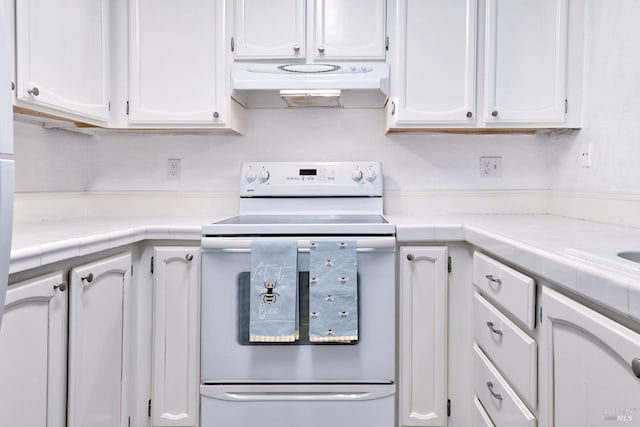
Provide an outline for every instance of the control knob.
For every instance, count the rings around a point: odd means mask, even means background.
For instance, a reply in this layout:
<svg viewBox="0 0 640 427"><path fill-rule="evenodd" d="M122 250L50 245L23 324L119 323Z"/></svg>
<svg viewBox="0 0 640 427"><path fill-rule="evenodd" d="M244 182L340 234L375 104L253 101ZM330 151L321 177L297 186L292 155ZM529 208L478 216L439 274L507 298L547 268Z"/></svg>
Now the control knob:
<svg viewBox="0 0 640 427"><path fill-rule="evenodd" d="M352 173L352 180L356 182L358 182L363 179L363 174L361 170L358 168L356 168Z"/></svg>
<svg viewBox="0 0 640 427"><path fill-rule="evenodd" d="M250 183L254 182L256 180L257 176L253 169L250 169L246 172L245 177L246 181Z"/></svg>
<svg viewBox="0 0 640 427"><path fill-rule="evenodd" d="M365 179L370 182L372 182L376 180L377 179L377 175L373 167L369 167L366 172L365 175Z"/></svg>
<svg viewBox="0 0 640 427"><path fill-rule="evenodd" d="M269 180L270 176L270 174L268 170L266 169L262 169L259 175L259 179L260 183L264 183Z"/></svg>

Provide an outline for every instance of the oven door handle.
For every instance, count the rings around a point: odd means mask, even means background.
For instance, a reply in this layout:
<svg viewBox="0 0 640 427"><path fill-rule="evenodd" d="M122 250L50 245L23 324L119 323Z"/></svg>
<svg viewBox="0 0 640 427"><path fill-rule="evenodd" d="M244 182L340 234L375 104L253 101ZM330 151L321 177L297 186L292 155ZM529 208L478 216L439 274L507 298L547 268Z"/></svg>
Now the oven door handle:
<svg viewBox="0 0 640 427"><path fill-rule="evenodd" d="M204 237L201 242L203 250L230 252L250 252L251 248L252 239L234 238ZM396 241L395 237L379 237L371 239L357 239L357 252L395 252L396 246ZM298 239L298 252L309 252L311 245L311 240ZM339 240L339 238L334 238L333 240Z"/></svg>
<svg viewBox="0 0 640 427"><path fill-rule="evenodd" d="M242 402L253 401L352 401L373 400L391 396L395 393L395 384L349 385L345 384L333 385L297 385L293 384L272 386L266 385L201 385L201 395L219 400Z"/></svg>

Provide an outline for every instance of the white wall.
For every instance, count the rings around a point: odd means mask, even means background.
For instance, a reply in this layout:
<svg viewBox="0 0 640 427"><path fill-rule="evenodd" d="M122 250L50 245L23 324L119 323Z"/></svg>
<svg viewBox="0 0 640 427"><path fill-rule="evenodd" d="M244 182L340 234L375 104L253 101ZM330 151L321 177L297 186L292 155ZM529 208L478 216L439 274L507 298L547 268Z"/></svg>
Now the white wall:
<svg viewBox="0 0 640 427"><path fill-rule="evenodd" d="M546 189L550 187L547 146L548 137L529 135L460 135L404 133L384 135L384 112L380 110L342 110L314 109L310 110L253 110L248 113L248 128L245 135L170 136L166 135L138 136L107 135L89 136L60 131L50 131L19 123L16 127L17 178L19 191L109 191L138 190L237 191L239 165L242 160L382 160L384 166L386 189L409 191L457 189ZM502 178L481 178L479 172L479 156L502 156L504 169ZM182 162L182 180L168 181L166 169L168 158L180 158Z"/></svg>
<svg viewBox="0 0 640 427"><path fill-rule="evenodd" d="M554 171L551 176L552 189L562 191L593 192L640 193L640 50L637 43L640 38L640 2L636 0L587 0L586 7L585 56L584 74L583 129L574 137L560 138L552 144L550 150ZM592 166L588 169L580 168L579 155L584 143L591 145Z"/></svg>

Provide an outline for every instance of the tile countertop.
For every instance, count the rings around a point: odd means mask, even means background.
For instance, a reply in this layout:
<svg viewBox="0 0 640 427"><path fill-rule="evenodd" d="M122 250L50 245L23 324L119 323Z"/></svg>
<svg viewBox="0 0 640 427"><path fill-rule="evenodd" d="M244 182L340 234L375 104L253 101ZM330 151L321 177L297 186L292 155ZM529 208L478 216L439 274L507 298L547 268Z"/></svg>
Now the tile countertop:
<svg viewBox="0 0 640 427"><path fill-rule="evenodd" d="M504 259L543 278L561 285L569 291L583 296L640 323L640 265L617 257L618 252L626 250L640 250L640 229L598 223L548 215L493 215L387 216L388 221L397 224L397 238L400 243L423 243L464 241ZM201 236L201 225L222 218L179 217L172 218L79 218L33 223L18 223L14 225L10 273L31 269L55 262L102 251L148 239L173 240L199 240Z"/></svg>
<svg viewBox="0 0 640 427"><path fill-rule="evenodd" d="M403 243L464 241L504 259L543 278L635 321L640 323L640 264L617 257L617 252L640 250L640 229L599 223L549 215L491 215L404 216L387 216L388 220L396 224L398 242Z"/></svg>

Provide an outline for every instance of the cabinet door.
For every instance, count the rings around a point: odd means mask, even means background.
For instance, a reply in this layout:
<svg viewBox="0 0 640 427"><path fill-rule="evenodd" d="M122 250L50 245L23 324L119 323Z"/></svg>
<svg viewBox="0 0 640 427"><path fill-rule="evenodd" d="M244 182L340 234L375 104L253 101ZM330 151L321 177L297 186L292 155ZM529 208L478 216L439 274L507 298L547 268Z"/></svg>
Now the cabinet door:
<svg viewBox="0 0 640 427"><path fill-rule="evenodd" d="M446 365L447 310L447 271L448 249L444 247L416 247L406 246L400 248L400 277L399 290L400 306L399 327L400 387L399 394L400 426L443 426L446 422L447 380Z"/></svg>
<svg viewBox="0 0 640 427"><path fill-rule="evenodd" d="M236 58L242 59L261 58L296 58L305 56L305 43L306 17L305 0L235 0L234 18L235 22L234 36L235 46L234 54Z"/></svg>
<svg viewBox="0 0 640 427"><path fill-rule="evenodd" d="M488 0L486 10L484 120L487 124L516 123L562 123L565 119L568 14L568 0Z"/></svg>
<svg viewBox="0 0 640 427"><path fill-rule="evenodd" d="M314 50L313 54L315 59L385 59L386 17L386 0L315 0L315 27Z"/></svg>
<svg viewBox="0 0 640 427"><path fill-rule="evenodd" d="M392 84L392 126L414 125L441 126L456 124L467 125L475 123L476 33L477 0L399 0L398 5L394 50L397 56L394 60L396 75Z"/></svg>
<svg viewBox="0 0 640 427"><path fill-rule="evenodd" d="M65 427L67 347L67 301L66 284L61 274L57 273L26 282L10 286L6 295L5 310L0 331L0 410L3 426L32 426Z"/></svg>
<svg viewBox="0 0 640 427"><path fill-rule="evenodd" d="M127 253L75 268L70 272L69 365L68 411L68 427L127 427L127 413L125 387L128 375L126 368L128 358L125 344L128 337L127 295L130 283L131 255Z"/></svg>
<svg viewBox="0 0 640 427"><path fill-rule="evenodd" d="M130 0L130 41L129 122L135 125L216 127L224 124L224 113L221 109L224 105L224 52L221 44L223 40L223 0L189 0L185 1L163 0Z"/></svg>
<svg viewBox="0 0 640 427"><path fill-rule="evenodd" d="M4 23L2 21L3 29L6 33L6 36L9 43L9 59L12 94L15 94L15 81L16 83L15 69L15 0L4 0L2 5L4 16Z"/></svg>
<svg viewBox="0 0 640 427"><path fill-rule="evenodd" d="M198 415L199 387L199 322L200 314L199 291L200 264L198 248L173 247L155 248L154 255L153 354L152 422L153 426L174 426L189 427L197 425Z"/></svg>
<svg viewBox="0 0 640 427"><path fill-rule="evenodd" d="M108 32L107 0L21 0L16 2L17 53L17 99L19 105L72 118L84 118L102 123L107 122L109 114L107 48Z"/></svg>
<svg viewBox="0 0 640 427"><path fill-rule="evenodd" d="M541 322L540 363L540 425L551 427L621 424L632 426L640 426L639 400L640 396L640 335L578 303L545 287L541 299L542 318Z"/></svg>

